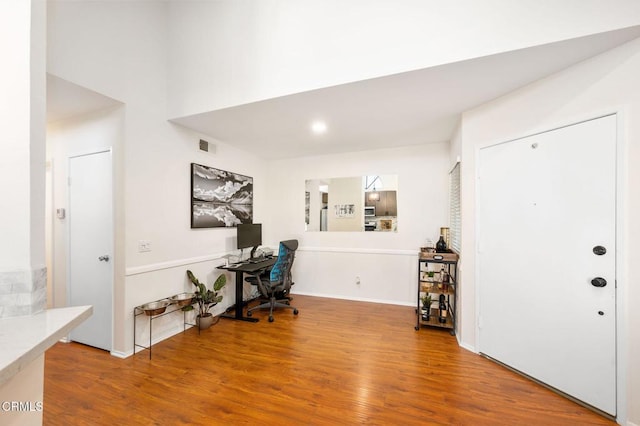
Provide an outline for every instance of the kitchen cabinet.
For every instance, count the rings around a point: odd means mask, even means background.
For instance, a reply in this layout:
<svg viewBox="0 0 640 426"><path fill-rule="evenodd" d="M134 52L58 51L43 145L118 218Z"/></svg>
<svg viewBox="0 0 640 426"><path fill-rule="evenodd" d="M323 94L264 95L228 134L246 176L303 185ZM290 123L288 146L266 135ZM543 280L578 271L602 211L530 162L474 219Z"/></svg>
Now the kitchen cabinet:
<svg viewBox="0 0 640 426"><path fill-rule="evenodd" d="M397 216L397 191L372 191L365 193L365 206L371 206L375 207L375 217L393 216ZM371 194L378 194L377 199L371 199Z"/></svg>

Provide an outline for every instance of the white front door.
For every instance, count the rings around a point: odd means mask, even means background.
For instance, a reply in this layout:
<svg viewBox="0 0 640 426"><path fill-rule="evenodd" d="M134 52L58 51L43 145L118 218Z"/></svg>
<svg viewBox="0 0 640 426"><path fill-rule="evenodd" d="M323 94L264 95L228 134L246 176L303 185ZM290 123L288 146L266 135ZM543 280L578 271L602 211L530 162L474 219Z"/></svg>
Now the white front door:
<svg viewBox="0 0 640 426"><path fill-rule="evenodd" d="M479 348L481 352L598 409L615 416L616 412L616 233L616 116L612 115L490 147L480 150L478 214Z"/></svg>
<svg viewBox="0 0 640 426"><path fill-rule="evenodd" d="M112 166L111 151L103 151L69 158L69 270L68 297L70 306L93 305L93 315L70 333L71 340L110 351L112 347L112 305L113 273Z"/></svg>

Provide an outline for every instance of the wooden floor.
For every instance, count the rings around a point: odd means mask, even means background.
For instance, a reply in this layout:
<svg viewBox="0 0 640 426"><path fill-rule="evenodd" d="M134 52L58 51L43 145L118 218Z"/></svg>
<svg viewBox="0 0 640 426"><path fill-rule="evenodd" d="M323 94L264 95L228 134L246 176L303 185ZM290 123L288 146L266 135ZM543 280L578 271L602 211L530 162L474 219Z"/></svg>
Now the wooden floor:
<svg viewBox="0 0 640 426"><path fill-rule="evenodd" d="M77 344L58 343L47 352L45 360L44 425L167 425L190 424L346 425L353 424L382 425L436 424L451 425L610 425L614 423L480 356L459 348L454 337L444 330L432 329L415 330L414 308L301 296L295 296L293 303L301 312L296 318L289 310L276 313L275 322L269 323L264 312L256 313L259 324L224 320L199 335L194 328L153 346L153 360L146 350L126 359L115 358L103 351Z"/></svg>

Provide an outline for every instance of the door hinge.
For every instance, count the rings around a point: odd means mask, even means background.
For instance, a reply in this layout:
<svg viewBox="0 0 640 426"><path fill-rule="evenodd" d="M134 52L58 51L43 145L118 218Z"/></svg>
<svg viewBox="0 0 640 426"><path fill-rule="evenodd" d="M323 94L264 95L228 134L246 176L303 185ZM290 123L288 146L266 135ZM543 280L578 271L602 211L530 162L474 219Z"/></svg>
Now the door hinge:
<svg viewBox="0 0 640 426"><path fill-rule="evenodd" d="M71 177L68 177L67 181L68 179L68 186L71 186Z"/></svg>

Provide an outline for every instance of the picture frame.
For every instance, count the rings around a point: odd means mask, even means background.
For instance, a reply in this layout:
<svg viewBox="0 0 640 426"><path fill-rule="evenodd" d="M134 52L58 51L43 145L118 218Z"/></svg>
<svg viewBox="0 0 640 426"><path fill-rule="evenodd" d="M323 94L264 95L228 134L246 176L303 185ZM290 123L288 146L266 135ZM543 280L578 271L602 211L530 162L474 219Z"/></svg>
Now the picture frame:
<svg viewBox="0 0 640 426"><path fill-rule="evenodd" d="M355 215L355 205L353 204L338 204L334 205L334 213L336 218L353 218Z"/></svg>
<svg viewBox="0 0 640 426"><path fill-rule="evenodd" d="M251 177L191 162L191 228L203 228L234 227L240 224L253 223L253 178Z"/></svg>

